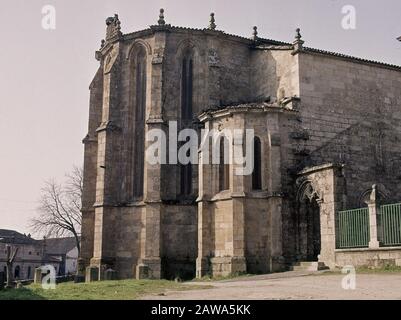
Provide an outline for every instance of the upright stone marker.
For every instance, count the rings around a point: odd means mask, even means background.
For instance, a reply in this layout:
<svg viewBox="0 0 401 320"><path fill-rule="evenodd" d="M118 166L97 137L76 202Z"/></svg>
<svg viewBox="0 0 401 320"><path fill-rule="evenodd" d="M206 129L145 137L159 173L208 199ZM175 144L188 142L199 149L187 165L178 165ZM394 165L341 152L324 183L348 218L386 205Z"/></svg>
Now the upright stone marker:
<svg viewBox="0 0 401 320"><path fill-rule="evenodd" d="M34 284L41 284L42 282L42 269L40 268L36 268L34 274Z"/></svg>
<svg viewBox="0 0 401 320"><path fill-rule="evenodd" d="M97 267L87 267L86 272L86 282L91 282L100 280L99 279L99 268Z"/></svg>
<svg viewBox="0 0 401 320"><path fill-rule="evenodd" d="M109 280L107 281L113 280L117 280L117 274L115 270L111 269L107 269L105 272L105 280Z"/></svg>

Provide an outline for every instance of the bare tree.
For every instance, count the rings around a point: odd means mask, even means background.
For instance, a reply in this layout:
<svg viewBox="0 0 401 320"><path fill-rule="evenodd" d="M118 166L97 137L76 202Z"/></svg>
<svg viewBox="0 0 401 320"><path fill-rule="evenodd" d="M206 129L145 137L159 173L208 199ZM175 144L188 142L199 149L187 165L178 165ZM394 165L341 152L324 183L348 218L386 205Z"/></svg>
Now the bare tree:
<svg viewBox="0 0 401 320"><path fill-rule="evenodd" d="M39 216L31 220L30 226L35 232L43 234L48 237L61 237L70 234L75 238L78 250L80 253L80 246L81 216L81 200L82 192L83 172L82 168L74 167L71 173L66 175L66 182L63 184L59 184L53 179L46 181L44 186L41 191L40 204L38 208Z"/></svg>
<svg viewBox="0 0 401 320"><path fill-rule="evenodd" d="M10 245L6 245L6 269L7 273L6 288L12 288L13 286L13 273L12 275L13 265L14 261L18 252L18 247L16 247L12 250L11 246Z"/></svg>

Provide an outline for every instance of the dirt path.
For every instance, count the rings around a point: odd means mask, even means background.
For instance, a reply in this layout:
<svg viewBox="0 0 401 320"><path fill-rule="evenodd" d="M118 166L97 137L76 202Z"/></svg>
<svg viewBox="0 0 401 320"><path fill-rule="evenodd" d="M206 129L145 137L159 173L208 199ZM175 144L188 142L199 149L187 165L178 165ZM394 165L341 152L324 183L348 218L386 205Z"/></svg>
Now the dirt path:
<svg viewBox="0 0 401 320"><path fill-rule="evenodd" d="M339 300L356 299L360 300L367 299L392 299L401 300L401 273L387 274L361 274L356 276L356 290L344 290L342 287L342 280L345 275L337 274L312 274L296 272L285 272L287 273L241 278L229 281L209 282L203 283L195 282L186 284L214 286L212 288L191 290L189 291L174 291L168 292L163 296L147 296L142 299L155 300L231 300L266 299L270 300L283 299L304 299Z"/></svg>

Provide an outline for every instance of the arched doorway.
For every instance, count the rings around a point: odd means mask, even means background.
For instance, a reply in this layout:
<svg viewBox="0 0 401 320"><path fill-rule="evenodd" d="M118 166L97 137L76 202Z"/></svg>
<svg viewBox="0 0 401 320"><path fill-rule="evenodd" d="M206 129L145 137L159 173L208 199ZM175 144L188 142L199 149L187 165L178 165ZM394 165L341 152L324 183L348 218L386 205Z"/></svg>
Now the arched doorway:
<svg viewBox="0 0 401 320"><path fill-rule="evenodd" d="M296 224L297 241L296 245L297 249L297 261L318 261L318 257L321 251L321 239L320 216L320 212L319 199L317 195L310 184L307 184L304 188L298 200L298 206Z"/></svg>
<svg viewBox="0 0 401 320"><path fill-rule="evenodd" d="M295 182L296 190L296 199L294 204L293 219L294 240L293 253L293 258L294 262L301 262L310 260L314 260L330 268L336 267L336 258L335 219L336 212L344 210L347 198L346 185L346 180L344 174L344 166L341 164L328 163L317 166L305 168L298 173L298 177Z"/></svg>

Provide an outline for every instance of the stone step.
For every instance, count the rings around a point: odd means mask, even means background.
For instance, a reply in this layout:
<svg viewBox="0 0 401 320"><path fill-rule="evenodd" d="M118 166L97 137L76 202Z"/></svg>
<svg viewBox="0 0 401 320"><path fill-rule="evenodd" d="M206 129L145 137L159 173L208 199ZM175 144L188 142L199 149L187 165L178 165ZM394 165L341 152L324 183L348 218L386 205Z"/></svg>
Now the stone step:
<svg viewBox="0 0 401 320"><path fill-rule="evenodd" d="M311 271L309 272L324 270L328 269L323 262L297 262L296 264L295 262L291 268L292 271Z"/></svg>

